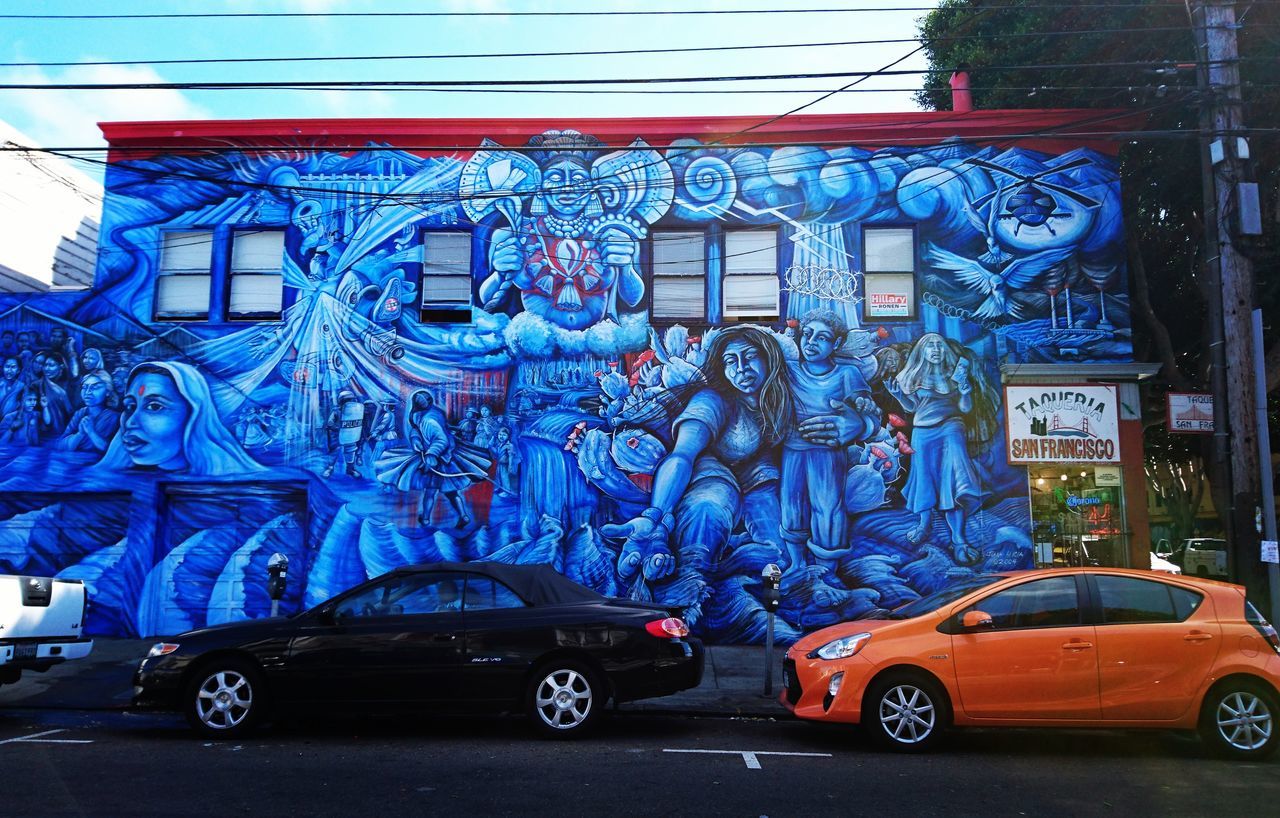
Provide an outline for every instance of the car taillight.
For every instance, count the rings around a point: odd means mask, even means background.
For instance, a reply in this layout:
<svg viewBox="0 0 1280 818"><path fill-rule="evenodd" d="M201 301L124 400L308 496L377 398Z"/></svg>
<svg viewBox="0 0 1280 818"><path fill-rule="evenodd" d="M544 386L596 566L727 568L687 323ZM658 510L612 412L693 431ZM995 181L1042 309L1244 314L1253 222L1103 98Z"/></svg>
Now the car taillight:
<svg viewBox="0 0 1280 818"><path fill-rule="evenodd" d="M1246 601L1246 619L1264 638L1276 653L1280 655L1280 636L1277 631L1253 605Z"/></svg>
<svg viewBox="0 0 1280 818"><path fill-rule="evenodd" d="M689 630L687 626L681 619L674 617L670 617L660 620L654 620L645 624L646 631L655 637L664 638L680 638L688 636Z"/></svg>

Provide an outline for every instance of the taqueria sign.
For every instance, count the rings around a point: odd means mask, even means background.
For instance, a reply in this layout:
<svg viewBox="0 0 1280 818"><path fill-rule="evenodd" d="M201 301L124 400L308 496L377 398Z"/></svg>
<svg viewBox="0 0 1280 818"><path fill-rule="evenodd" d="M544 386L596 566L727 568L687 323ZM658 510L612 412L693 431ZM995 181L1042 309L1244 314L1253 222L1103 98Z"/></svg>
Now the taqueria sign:
<svg viewBox="0 0 1280 818"><path fill-rule="evenodd" d="M1051 463L1119 463L1119 420L1115 385L1085 385L1010 385L1005 387L1005 400L1008 462L1012 464Z"/></svg>

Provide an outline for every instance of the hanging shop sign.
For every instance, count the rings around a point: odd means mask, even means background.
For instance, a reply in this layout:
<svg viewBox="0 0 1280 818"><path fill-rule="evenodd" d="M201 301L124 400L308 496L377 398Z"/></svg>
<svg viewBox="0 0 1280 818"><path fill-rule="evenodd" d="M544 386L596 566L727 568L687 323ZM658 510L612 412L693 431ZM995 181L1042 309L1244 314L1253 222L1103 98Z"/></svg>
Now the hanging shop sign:
<svg viewBox="0 0 1280 818"><path fill-rule="evenodd" d="M1119 426L1116 386L1110 385L1065 385L1005 386L1005 396L1008 463L1014 464L1053 463L1119 463Z"/></svg>
<svg viewBox="0 0 1280 818"><path fill-rule="evenodd" d="M1167 394L1167 422L1168 430L1173 433L1212 433L1214 429L1214 403L1212 394L1198 393L1176 393L1172 392Z"/></svg>

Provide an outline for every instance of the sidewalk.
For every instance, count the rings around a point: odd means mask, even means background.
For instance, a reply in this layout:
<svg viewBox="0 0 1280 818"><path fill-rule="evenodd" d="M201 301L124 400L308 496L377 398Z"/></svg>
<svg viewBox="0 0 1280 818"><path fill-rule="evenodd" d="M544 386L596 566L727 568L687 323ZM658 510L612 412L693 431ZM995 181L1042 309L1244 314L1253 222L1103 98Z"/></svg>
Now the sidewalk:
<svg viewBox="0 0 1280 818"><path fill-rule="evenodd" d="M129 705L132 695L132 674L155 639L98 638L90 655L84 659L66 662L43 673L25 672L19 682L0 687L0 708L26 708L92 710L123 709ZM773 697L763 697L765 663L764 648L759 646L708 646L702 683L699 687L668 696L626 703L618 707L618 713L665 713L682 715L776 717L787 715L786 711L775 699L781 688L781 660L784 648L775 648L773 659Z"/></svg>

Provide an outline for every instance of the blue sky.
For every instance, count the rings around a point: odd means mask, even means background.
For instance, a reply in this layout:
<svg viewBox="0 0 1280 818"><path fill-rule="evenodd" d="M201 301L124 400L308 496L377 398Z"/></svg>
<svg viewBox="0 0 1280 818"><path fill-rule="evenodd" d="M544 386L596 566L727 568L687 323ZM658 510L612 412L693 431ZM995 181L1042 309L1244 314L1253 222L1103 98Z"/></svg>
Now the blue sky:
<svg viewBox="0 0 1280 818"><path fill-rule="evenodd" d="M858 13L633 17L305 18L266 20L2 21L4 63L210 58L464 54L521 51L568 51L895 39L914 37L920 11L867 11ZM811 92L794 94L724 93L694 95L288 91L0 91L0 117L43 146L102 145L96 122L117 120L366 117L690 116L716 114L775 115L812 100L849 79L822 79L773 84ZM470 79L691 76L873 70L907 55L915 43L888 44L710 53L366 62L70 67L0 67L0 82L169 82L198 81ZM636 9L855 8L933 5L933 0L610 0L547 2L528 0L230 0L219 2L49 0L39 3L2 3L0 11L55 14L272 11L590 11ZM823 113L915 110L910 91L842 94L808 110ZM868 80L861 88L915 88L920 77L911 75ZM897 67L922 68L924 55L915 54Z"/></svg>

